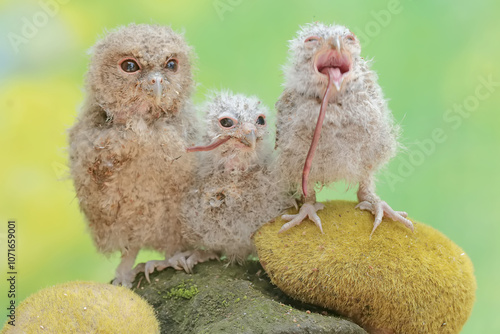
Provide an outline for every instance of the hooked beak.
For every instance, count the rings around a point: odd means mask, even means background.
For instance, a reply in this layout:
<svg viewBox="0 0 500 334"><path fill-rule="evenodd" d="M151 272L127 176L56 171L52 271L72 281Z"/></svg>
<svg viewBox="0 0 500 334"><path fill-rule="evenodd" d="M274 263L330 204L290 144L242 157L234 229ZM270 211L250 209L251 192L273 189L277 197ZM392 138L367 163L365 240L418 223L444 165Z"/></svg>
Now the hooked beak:
<svg viewBox="0 0 500 334"><path fill-rule="evenodd" d="M256 126L250 123L246 123L242 125L242 127L243 137L240 138L240 142L254 150L255 147L256 141L257 140L256 133Z"/></svg>
<svg viewBox="0 0 500 334"><path fill-rule="evenodd" d="M155 73L150 77L149 82L152 86L152 90L156 105L157 104L158 106L161 100L163 88L163 82L164 80L162 75L158 73Z"/></svg>
<svg viewBox="0 0 500 334"><path fill-rule="evenodd" d="M339 36L336 36L332 41L332 46L339 52L343 51L342 50L342 46L341 42L339 38Z"/></svg>
<svg viewBox="0 0 500 334"><path fill-rule="evenodd" d="M314 67L317 72L327 77L332 79L331 82L335 87L337 91L340 91L346 77L348 76L352 66L352 60L348 51L344 51L342 42L338 35L329 40L329 47L318 52L314 60Z"/></svg>
<svg viewBox="0 0 500 334"><path fill-rule="evenodd" d="M251 130L250 133L245 134L244 136L240 141L247 146L253 149L255 148L256 141L256 137L255 130Z"/></svg>

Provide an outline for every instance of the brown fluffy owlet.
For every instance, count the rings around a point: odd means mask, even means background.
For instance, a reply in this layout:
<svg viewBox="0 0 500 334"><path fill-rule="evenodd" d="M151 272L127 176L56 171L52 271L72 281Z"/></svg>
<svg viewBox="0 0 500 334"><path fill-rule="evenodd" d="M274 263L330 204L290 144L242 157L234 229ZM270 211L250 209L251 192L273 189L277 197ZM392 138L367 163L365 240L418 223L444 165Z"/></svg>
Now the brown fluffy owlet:
<svg viewBox="0 0 500 334"><path fill-rule="evenodd" d="M309 217L322 229L320 219L315 212L324 206L316 201L314 185L322 186L341 180L353 185L359 183L358 198L360 202L359 208L371 211L375 216L373 232L385 215L404 224L413 230L413 226L410 220L406 219L406 213L394 211L375 194L374 175L396 152L398 131L377 80L377 76L370 68L369 63L360 56L361 47L357 38L345 27L337 25L325 25L321 23L313 23L303 27L290 43L290 59L284 70L285 78L284 91L276 105L278 114L277 135L277 146L281 151L280 168L294 190L301 195L305 202L297 215L287 215L282 217L291 221L283 226L282 231L300 223L305 217Z"/></svg>
<svg viewBox="0 0 500 334"><path fill-rule="evenodd" d="M182 249L183 243L178 218L181 198L189 187L195 167L195 156L186 152L186 147L194 144L196 133L193 108L190 101L193 88L190 59L192 52L183 37L168 27L142 24L132 24L110 32L92 48L92 55L87 75L85 103L76 122L69 132L70 167L79 204L88 221L89 229L98 250L103 253L121 251L122 259L116 271L115 284L130 285L135 275L133 267L138 251L144 247L164 252L167 258Z"/></svg>

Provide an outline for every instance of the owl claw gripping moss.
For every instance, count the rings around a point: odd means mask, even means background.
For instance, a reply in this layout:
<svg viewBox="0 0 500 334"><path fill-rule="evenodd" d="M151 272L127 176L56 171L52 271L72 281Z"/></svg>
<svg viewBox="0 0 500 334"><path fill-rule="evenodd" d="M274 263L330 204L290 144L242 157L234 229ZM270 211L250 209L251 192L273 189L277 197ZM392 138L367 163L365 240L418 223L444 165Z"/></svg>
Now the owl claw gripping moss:
<svg viewBox="0 0 500 334"><path fill-rule="evenodd" d="M323 234L323 230L320 219L316 212L324 208L324 205L321 203L316 203L312 204L308 203L304 203L301 208L300 212L298 214L288 215L282 215L282 219L289 221L289 222L283 225L278 233L281 233L301 223L303 219L307 217L314 222Z"/></svg>
<svg viewBox="0 0 500 334"><path fill-rule="evenodd" d="M375 217L372 235L384 216L402 223L413 231L413 226L404 213L395 211L375 194L374 175L395 153L398 146L397 139L399 131L388 108L375 74L369 67L369 62L360 57L361 48L358 40L347 28L337 25L325 25L321 23L314 23L305 26L298 32L297 37L290 42L290 59L284 69L285 77L285 89L276 105L278 114L276 147L281 150L280 167L292 190L301 195L304 203L297 215L287 215L282 218L291 221L283 226L281 232L298 224L308 216L322 231L320 217L315 213L323 207L316 206L315 185L325 186L337 181L344 180L351 185L359 183L358 198L360 202L359 209L371 211Z"/></svg>
<svg viewBox="0 0 500 334"><path fill-rule="evenodd" d="M90 232L99 251L108 254L118 250L123 254L113 283L130 287L136 273L145 270L145 264L132 269L139 249L146 248L164 252L167 259L184 249L178 217L181 198L190 186L195 165L195 156L185 152L187 146L195 142L196 132L195 114L190 101L193 85L190 60L191 50L181 35L166 27L142 24L133 24L113 30L93 47L86 85L87 94L84 106L69 134L70 167L81 209L87 217Z"/></svg>
<svg viewBox="0 0 500 334"><path fill-rule="evenodd" d="M374 204L370 202L366 201L362 201L355 207L364 210L371 211L375 218L374 225L370 237L371 237L376 229L382 221L383 216L386 216L390 218L394 221L399 221L409 228L413 233L414 227L411 221L407 219L407 213L402 211L394 211L387 203L383 201L379 201Z"/></svg>

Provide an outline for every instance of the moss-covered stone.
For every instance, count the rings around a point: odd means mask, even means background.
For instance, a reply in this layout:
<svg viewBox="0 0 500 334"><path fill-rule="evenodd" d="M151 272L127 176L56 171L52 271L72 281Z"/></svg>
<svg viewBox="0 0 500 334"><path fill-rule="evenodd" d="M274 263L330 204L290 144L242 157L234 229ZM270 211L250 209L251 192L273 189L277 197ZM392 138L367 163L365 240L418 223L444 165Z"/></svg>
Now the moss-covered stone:
<svg viewBox="0 0 500 334"><path fill-rule="evenodd" d="M21 302L17 310L15 326L5 324L1 334L42 333L126 333L149 334L160 333L159 325L152 307L139 296L126 288L114 286L108 284L92 282L68 282L38 291Z"/></svg>
<svg viewBox="0 0 500 334"><path fill-rule="evenodd" d="M331 309L351 318L371 333L459 333L469 316L475 299L476 284L471 261L464 251L438 231L421 223L416 223L414 234L400 223L385 219L370 239L374 219L372 214L355 208L356 203L341 201L326 202L326 208L318 212L322 222L324 234L309 220L281 234L277 233L285 222L279 218L261 228L254 237L260 260L273 282L287 294L299 300Z"/></svg>
<svg viewBox="0 0 500 334"><path fill-rule="evenodd" d="M331 311L294 301L270 283L269 279L258 262L249 260L244 266L234 265L229 267L220 262L212 261L196 265L194 274L190 275L169 268L159 273L155 272L151 275L152 283L148 284L142 275L138 275L134 284L134 291L144 297L155 309L162 328L162 333L195 334L253 333L258 334L315 333L366 333L363 329L348 320L337 317Z"/></svg>

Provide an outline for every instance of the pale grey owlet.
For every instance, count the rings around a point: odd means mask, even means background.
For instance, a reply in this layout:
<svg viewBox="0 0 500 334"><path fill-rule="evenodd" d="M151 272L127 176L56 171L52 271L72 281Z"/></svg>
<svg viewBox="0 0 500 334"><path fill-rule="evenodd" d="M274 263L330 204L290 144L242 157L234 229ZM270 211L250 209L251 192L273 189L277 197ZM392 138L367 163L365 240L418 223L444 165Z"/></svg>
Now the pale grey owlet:
<svg viewBox="0 0 500 334"><path fill-rule="evenodd" d="M230 262L243 262L251 254L256 252L250 237L258 228L278 215L292 204L284 192L280 182L268 124L268 110L257 98L226 92L221 92L213 95L205 106L207 132L204 139L209 146L200 146L188 149L192 151L200 151L200 168L196 185L190 192L182 208L184 235L193 246L222 255L226 255Z"/></svg>
<svg viewBox="0 0 500 334"><path fill-rule="evenodd" d="M381 89L377 82L377 75L371 70L367 61L360 57L361 46L358 39L344 26L312 23L303 27L289 45L290 54L288 63L284 68L285 81L284 90L276 105L278 114L277 133L277 146L281 151L280 167L283 174L288 180L291 188L303 197L304 203L297 215L286 215L282 217L290 221L283 226L281 231L289 229L308 217L322 230L321 222L316 212L324 207L321 203L316 203L315 185L324 186L344 179L350 186L359 183L358 197L360 209L371 211L375 216L373 232L381 222L384 215L405 225L413 231L413 226L406 213L395 211L375 194L374 175L395 153L398 146L397 140L399 129L395 123Z"/></svg>
<svg viewBox="0 0 500 334"><path fill-rule="evenodd" d="M69 134L70 167L79 204L87 218L90 232L99 251L105 253L120 251L123 257L116 271L114 283L130 286L137 272L132 269L139 249L147 248L165 252L166 258L183 249L183 242L178 218L181 198L190 186L195 166L195 156L186 152L186 148L195 142L196 132L193 109L190 101L193 85L190 62L191 50L182 36L167 27L142 24L132 24L110 32L93 47L86 85L86 99L78 119Z"/></svg>

